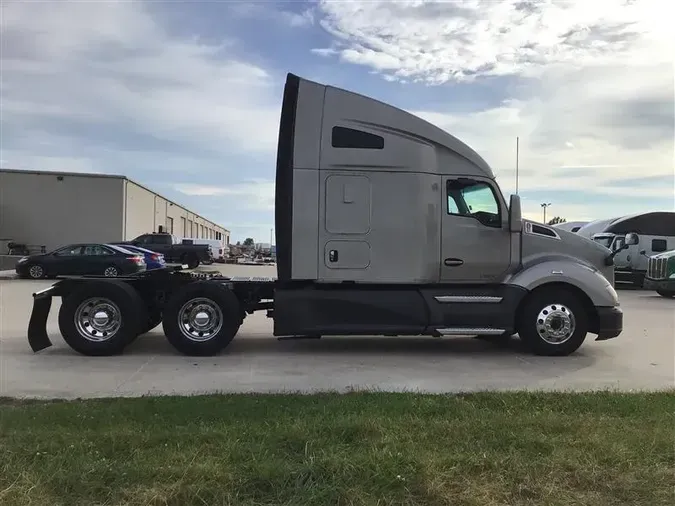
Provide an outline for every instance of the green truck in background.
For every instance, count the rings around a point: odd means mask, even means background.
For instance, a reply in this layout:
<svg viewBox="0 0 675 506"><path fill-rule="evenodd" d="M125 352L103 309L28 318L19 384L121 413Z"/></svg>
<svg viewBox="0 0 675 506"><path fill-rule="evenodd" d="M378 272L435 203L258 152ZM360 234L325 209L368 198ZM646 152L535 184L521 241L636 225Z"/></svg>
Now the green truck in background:
<svg viewBox="0 0 675 506"><path fill-rule="evenodd" d="M675 250L671 250L657 255L651 256L648 261L648 266L644 286L645 289L654 290L660 295L664 297L671 298L675 297Z"/></svg>

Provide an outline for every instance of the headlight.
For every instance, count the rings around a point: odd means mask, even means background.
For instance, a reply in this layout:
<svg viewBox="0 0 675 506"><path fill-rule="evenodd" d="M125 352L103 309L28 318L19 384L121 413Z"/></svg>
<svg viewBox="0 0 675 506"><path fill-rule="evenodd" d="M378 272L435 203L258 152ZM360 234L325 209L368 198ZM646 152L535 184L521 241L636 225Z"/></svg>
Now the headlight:
<svg viewBox="0 0 675 506"><path fill-rule="evenodd" d="M16 263L25 263L28 259L27 257L23 257Z"/></svg>

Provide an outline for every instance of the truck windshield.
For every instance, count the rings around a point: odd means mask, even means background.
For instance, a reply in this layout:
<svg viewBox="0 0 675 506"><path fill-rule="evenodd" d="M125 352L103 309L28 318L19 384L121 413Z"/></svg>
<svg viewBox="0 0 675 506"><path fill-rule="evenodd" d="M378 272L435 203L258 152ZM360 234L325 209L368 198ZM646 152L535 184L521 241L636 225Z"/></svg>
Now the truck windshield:
<svg viewBox="0 0 675 506"><path fill-rule="evenodd" d="M613 236L602 236L600 237L593 237L594 241L599 243L609 249L614 238Z"/></svg>

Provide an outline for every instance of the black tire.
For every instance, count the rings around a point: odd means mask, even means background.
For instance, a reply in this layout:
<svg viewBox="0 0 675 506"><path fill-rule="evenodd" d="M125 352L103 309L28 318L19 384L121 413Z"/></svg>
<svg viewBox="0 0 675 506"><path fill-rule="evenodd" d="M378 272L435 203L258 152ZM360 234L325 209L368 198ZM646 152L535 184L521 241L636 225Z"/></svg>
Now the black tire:
<svg viewBox="0 0 675 506"><path fill-rule="evenodd" d="M191 356L211 356L217 354L229 344L235 336L243 320L239 300L231 290L222 284L206 281L198 281L187 285L176 292L169 300L163 311L163 330L168 340L176 350L183 354ZM183 326L188 323L186 306L190 303L196 304L197 299L202 299L210 315L209 324L213 323L208 331L203 332L204 336L199 336L196 328Z"/></svg>
<svg viewBox="0 0 675 506"><path fill-rule="evenodd" d="M656 290L657 294L658 294L663 297L667 298L671 298L675 297L675 290L664 290L660 289L662 290Z"/></svg>
<svg viewBox="0 0 675 506"><path fill-rule="evenodd" d="M588 316L584 306L579 297L572 290L557 288L542 288L531 293L523 303L522 309L519 313L518 333L527 348L535 354L547 356L566 356L577 350L585 340L588 330ZM556 342L552 334L548 334L548 339L544 336L549 332L543 329L541 334L537 325L546 322L539 317L545 314L555 329L557 323L571 322L575 322L573 331ZM564 333L562 328L560 333Z"/></svg>
<svg viewBox="0 0 675 506"><path fill-rule="evenodd" d="M140 332L144 310L144 302L136 290L129 285L120 281L112 280L110 281L88 281L84 283L67 296L63 298L58 317L60 331L67 344L76 351L84 355L93 356L107 356L120 354L128 344L136 338ZM114 304L119 311L120 323L118 328L111 337L104 340L96 341L90 337L95 332L85 331L92 324L76 324L76 319L83 321L78 316L78 310L88 299L103 299Z"/></svg>
<svg viewBox="0 0 675 506"><path fill-rule="evenodd" d="M42 279L46 278L47 274L46 269L41 264L37 263L29 266L27 272L27 276L31 279Z"/></svg>
<svg viewBox="0 0 675 506"><path fill-rule="evenodd" d="M186 262L188 266L188 268L193 269L197 268L200 264L200 262L199 258L195 255L189 255L187 256L187 260Z"/></svg>

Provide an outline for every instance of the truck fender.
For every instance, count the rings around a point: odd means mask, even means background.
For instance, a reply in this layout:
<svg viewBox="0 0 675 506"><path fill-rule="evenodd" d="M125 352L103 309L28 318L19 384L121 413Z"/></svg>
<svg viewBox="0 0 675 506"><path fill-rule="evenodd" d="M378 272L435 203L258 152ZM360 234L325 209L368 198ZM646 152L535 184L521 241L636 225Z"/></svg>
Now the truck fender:
<svg viewBox="0 0 675 506"><path fill-rule="evenodd" d="M570 260L557 259L553 261L546 261L526 266L515 274L508 280L509 284L516 285L531 291L543 285L554 283L566 283L574 286L584 292L596 307L611 307L619 305L618 295L608 280L598 271L584 264Z"/></svg>

